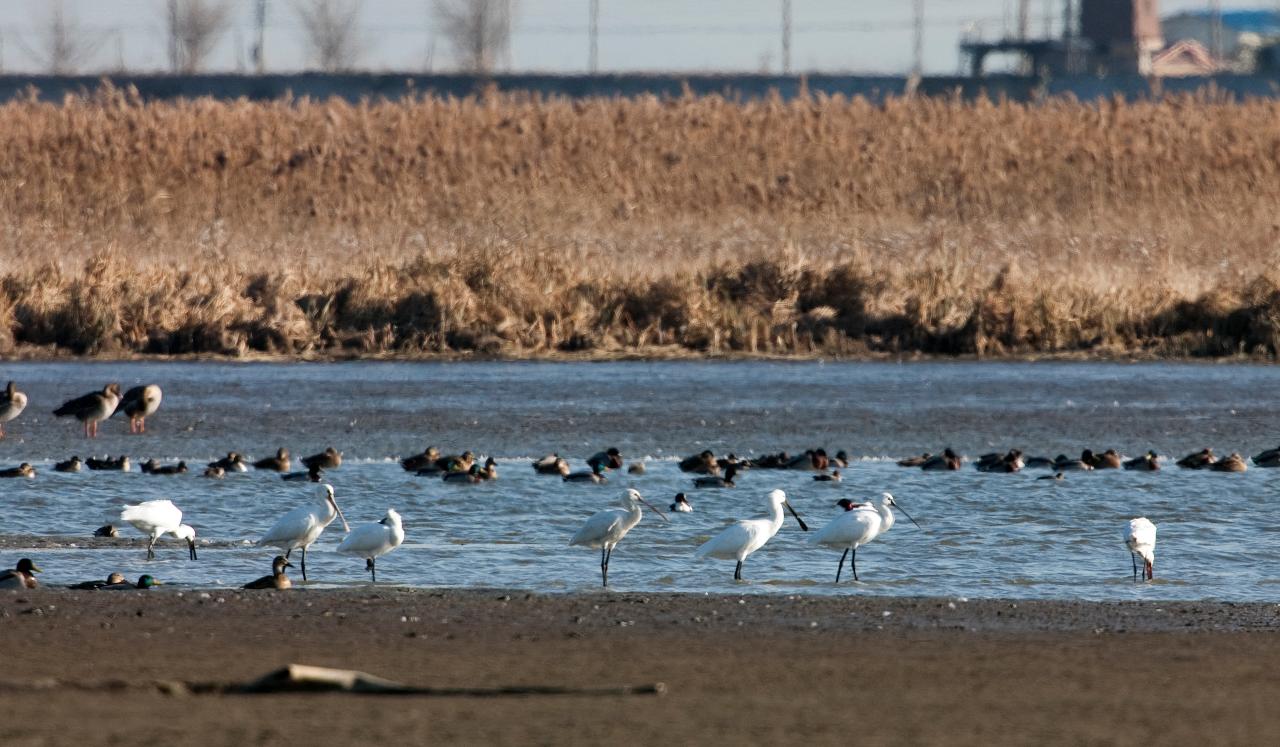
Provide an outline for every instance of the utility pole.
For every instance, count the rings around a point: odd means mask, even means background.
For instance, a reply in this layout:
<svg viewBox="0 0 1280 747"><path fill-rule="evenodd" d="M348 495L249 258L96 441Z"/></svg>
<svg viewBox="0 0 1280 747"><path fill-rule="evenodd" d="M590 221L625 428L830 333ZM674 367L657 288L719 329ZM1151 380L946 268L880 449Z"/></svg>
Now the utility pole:
<svg viewBox="0 0 1280 747"><path fill-rule="evenodd" d="M1017 12L1017 36L1020 41L1026 41L1029 35L1029 0L1019 0Z"/></svg>
<svg viewBox="0 0 1280 747"><path fill-rule="evenodd" d="M1223 55L1223 32L1221 0L1210 0L1211 36L1211 52L1216 62L1221 62Z"/></svg>
<svg viewBox="0 0 1280 747"><path fill-rule="evenodd" d="M912 75L918 77L922 75L923 63L924 4L924 0L913 0L913 64Z"/></svg>
<svg viewBox="0 0 1280 747"><path fill-rule="evenodd" d="M597 74L599 69L598 42L598 34L599 0L590 0L589 5L589 56L588 67L591 74Z"/></svg>
<svg viewBox="0 0 1280 747"><path fill-rule="evenodd" d="M792 56L791 52L792 30L792 23L791 0L782 0L782 68L785 75L791 74L792 68Z"/></svg>
<svg viewBox="0 0 1280 747"><path fill-rule="evenodd" d="M253 49L253 60L256 74L260 76L265 73L265 27L267 11L267 0L257 0L255 14L255 41Z"/></svg>

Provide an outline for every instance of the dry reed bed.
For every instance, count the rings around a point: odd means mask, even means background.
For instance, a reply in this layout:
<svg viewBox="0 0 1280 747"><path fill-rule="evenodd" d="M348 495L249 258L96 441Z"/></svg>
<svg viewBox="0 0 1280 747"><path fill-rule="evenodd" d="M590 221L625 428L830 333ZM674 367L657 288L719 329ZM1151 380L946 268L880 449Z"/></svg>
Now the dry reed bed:
<svg viewBox="0 0 1280 747"><path fill-rule="evenodd" d="M1276 355L1280 337L1280 103L1181 98L1154 103L1088 105L1060 100L1038 105L903 99L882 105L837 98L737 103L714 98L564 101L500 95L352 105L334 101L141 103L125 91L107 90L56 105L23 100L0 107L0 353L380 355L722 354L851 355L904 352L949 354Z"/></svg>

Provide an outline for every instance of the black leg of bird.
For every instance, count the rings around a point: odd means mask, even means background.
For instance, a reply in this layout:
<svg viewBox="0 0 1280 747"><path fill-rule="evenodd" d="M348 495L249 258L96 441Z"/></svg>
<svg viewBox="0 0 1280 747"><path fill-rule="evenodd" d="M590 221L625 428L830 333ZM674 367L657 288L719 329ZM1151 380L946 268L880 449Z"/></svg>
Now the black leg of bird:
<svg viewBox="0 0 1280 747"><path fill-rule="evenodd" d="M849 548L846 548L840 559L838 565L836 578L835 583L839 583L840 580L844 562L849 553Z"/></svg>

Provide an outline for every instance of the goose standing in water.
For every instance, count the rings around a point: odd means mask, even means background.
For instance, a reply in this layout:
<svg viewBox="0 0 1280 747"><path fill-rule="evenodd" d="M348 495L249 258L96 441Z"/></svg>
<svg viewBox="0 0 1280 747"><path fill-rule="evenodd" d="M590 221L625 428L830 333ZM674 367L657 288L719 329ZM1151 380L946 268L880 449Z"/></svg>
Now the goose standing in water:
<svg viewBox="0 0 1280 747"><path fill-rule="evenodd" d="M0 393L0 439L5 438L4 424L18 417L27 406L28 398L26 394L17 390L15 382L9 381L4 391Z"/></svg>
<svg viewBox="0 0 1280 747"><path fill-rule="evenodd" d="M292 587L292 583L286 574L284 568L293 566L285 556L275 556L272 565L272 574L261 577L244 585L242 589L254 590L269 589L284 590Z"/></svg>
<svg viewBox="0 0 1280 747"><path fill-rule="evenodd" d="M291 460L289 452L286 448L281 447L277 451L274 457L269 457L257 460L253 463L253 467L257 470L265 470L283 473L287 473L291 466Z"/></svg>
<svg viewBox="0 0 1280 747"><path fill-rule="evenodd" d="M162 391L158 385L151 384L131 388L125 392L112 414L123 412L129 419L131 434L140 434L146 432L146 418L156 412L162 400Z"/></svg>
<svg viewBox="0 0 1280 747"><path fill-rule="evenodd" d="M401 517L394 509L388 509L384 518L378 522L361 525L352 530L342 541L337 548L338 553L360 557L366 559L366 568L371 574L371 581L376 582L376 558L391 552L403 543L405 535Z"/></svg>
<svg viewBox="0 0 1280 747"><path fill-rule="evenodd" d="M0 589L37 589L38 583L34 574L43 571L28 558L21 558L13 569L0 573Z"/></svg>
<svg viewBox="0 0 1280 747"><path fill-rule="evenodd" d="M120 401L120 388L118 383L110 383L105 386L101 392L92 392L64 403L52 412L56 417L73 416L83 424L85 438L97 437L99 424L113 415Z"/></svg>

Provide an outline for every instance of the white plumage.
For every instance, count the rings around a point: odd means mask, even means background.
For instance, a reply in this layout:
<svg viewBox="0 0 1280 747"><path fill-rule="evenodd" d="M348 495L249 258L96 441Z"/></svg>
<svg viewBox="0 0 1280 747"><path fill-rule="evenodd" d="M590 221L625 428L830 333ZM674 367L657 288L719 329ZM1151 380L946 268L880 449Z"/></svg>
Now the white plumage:
<svg viewBox="0 0 1280 747"><path fill-rule="evenodd" d="M402 544L405 536L401 516L393 509L388 509L385 517L379 521L358 526L347 535L337 548L337 552L366 559L367 567L371 574L372 580L376 582L376 558L391 552Z"/></svg>
<svg viewBox="0 0 1280 747"><path fill-rule="evenodd" d="M321 503L303 506L293 509L279 518L258 542L259 545L276 546L284 550L287 559L294 548L302 550L301 570L304 582L306 578L305 558L307 549L318 539L325 529L336 517L341 519L344 531L349 532L350 528L335 500L333 487L327 483L320 486Z"/></svg>
<svg viewBox="0 0 1280 747"><path fill-rule="evenodd" d="M1133 576L1136 581L1139 575L1135 556L1141 557L1144 561L1143 576L1147 579L1153 579L1154 567L1154 558L1157 530L1156 525L1144 517L1130 519L1125 535L1125 543L1131 553L1131 559L1133 563Z"/></svg>
<svg viewBox="0 0 1280 747"><path fill-rule="evenodd" d="M4 391L0 391L0 438L4 437L3 424L20 416L27 405L28 399L26 394L17 390L15 382L9 381Z"/></svg>
<svg viewBox="0 0 1280 747"><path fill-rule="evenodd" d="M770 540L781 527L784 519L783 508L791 512L804 531L809 529L788 502L784 491L776 488L767 495L769 517L765 518L737 521L724 529L697 549L695 555L699 558L735 559L737 563L734 578L740 580L744 560Z"/></svg>
<svg viewBox="0 0 1280 747"><path fill-rule="evenodd" d="M839 582L845 557L852 554L851 566L855 580L859 580L856 569L856 552L858 548L869 543L892 528L895 522L892 507L901 508L890 493L881 493L881 501L878 507L870 503L856 505L845 498L836 503L846 510L822 528L812 539L813 544L844 549L837 571L836 583Z"/></svg>
<svg viewBox="0 0 1280 747"><path fill-rule="evenodd" d="M590 516L569 542L569 546L582 546L601 550L601 568L603 585L607 587L607 573L612 550L642 518L641 503L666 520L666 515L645 501L639 492L633 489L628 489L619 502L621 507L603 510Z"/></svg>
<svg viewBox="0 0 1280 747"><path fill-rule="evenodd" d="M119 517L120 522L129 524L141 532L148 535L147 559L155 558L154 546L159 537L166 533L187 541L190 559L197 560L194 538L195 530L190 526L182 523L182 511L169 500L153 500L134 505L127 505L123 507Z"/></svg>

